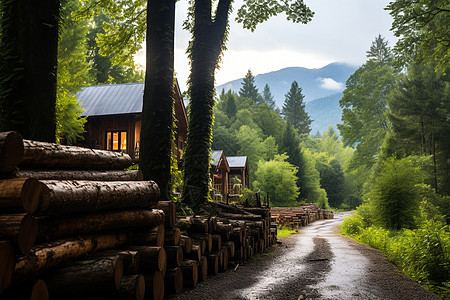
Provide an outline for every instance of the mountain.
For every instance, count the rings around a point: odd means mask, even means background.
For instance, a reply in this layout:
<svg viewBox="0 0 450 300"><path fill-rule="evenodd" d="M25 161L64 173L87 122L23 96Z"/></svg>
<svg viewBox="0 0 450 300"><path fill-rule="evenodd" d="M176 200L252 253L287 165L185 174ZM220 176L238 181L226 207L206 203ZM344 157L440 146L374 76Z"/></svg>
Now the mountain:
<svg viewBox="0 0 450 300"><path fill-rule="evenodd" d="M342 97L343 93L337 93L332 95L314 100L306 103L306 110L310 117L313 121L311 125L311 135L314 135L318 131L322 133L328 129L329 125L332 125L335 131L338 132L336 124L342 123L341 118L342 110L339 105L339 101Z"/></svg>
<svg viewBox="0 0 450 300"><path fill-rule="evenodd" d="M285 99L285 95L289 90L292 82L295 80L303 90L305 97L305 102L307 103L316 99L326 97L342 91L345 87L345 83L349 76L355 72L357 68L348 64L335 62L318 69L310 69L299 67L291 67L255 76L255 83L261 94L266 83L268 84L278 107L281 108ZM216 87L219 94L223 88L226 91L230 89L238 93L241 86L242 78L241 78Z"/></svg>

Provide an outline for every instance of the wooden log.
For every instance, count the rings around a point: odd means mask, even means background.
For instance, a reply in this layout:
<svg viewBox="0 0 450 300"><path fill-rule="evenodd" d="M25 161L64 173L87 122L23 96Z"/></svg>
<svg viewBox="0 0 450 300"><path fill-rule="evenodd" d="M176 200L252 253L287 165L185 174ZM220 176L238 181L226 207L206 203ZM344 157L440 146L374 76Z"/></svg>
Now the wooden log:
<svg viewBox="0 0 450 300"><path fill-rule="evenodd" d="M165 248L167 255L167 264L168 268L180 267L183 261L183 251L181 247L179 246L167 246L163 247Z"/></svg>
<svg viewBox="0 0 450 300"><path fill-rule="evenodd" d="M156 183L152 181L122 181L118 182L110 181L75 181L65 180L61 181L55 180L44 180L40 181L43 185L41 204L37 213L41 215L48 215L63 214L81 212L90 212L102 210L113 210L137 208L148 208L151 203L156 201L159 197L159 189Z"/></svg>
<svg viewBox="0 0 450 300"><path fill-rule="evenodd" d="M27 254L30 250L34 244L36 240L38 229L38 223L36 219L33 215L29 214L13 214L9 215L0 215L0 239L9 239L13 241L13 242L22 254Z"/></svg>
<svg viewBox="0 0 450 300"><path fill-rule="evenodd" d="M222 253L222 263L219 267L219 271L222 272L223 272L227 271L228 267L229 259L229 255L228 248L225 246L223 246L221 251Z"/></svg>
<svg viewBox="0 0 450 300"><path fill-rule="evenodd" d="M233 226L230 224L225 224L222 222L218 222L217 225L217 232L221 235L224 240L229 240L230 238L231 233L233 229Z"/></svg>
<svg viewBox="0 0 450 300"><path fill-rule="evenodd" d="M221 249L222 245L222 239L221 235L216 234L212 234L211 236L212 242L212 251L219 251Z"/></svg>
<svg viewBox="0 0 450 300"><path fill-rule="evenodd" d="M127 231L128 239L130 244L140 245L155 246L163 246L165 241L165 229L163 224L156 226L143 229L138 229L131 231Z"/></svg>
<svg viewBox="0 0 450 300"><path fill-rule="evenodd" d="M14 131L10 131L6 132L0 132L0 173L7 173L15 170L19 164L23 160L24 150L23 141L22 137L18 132Z"/></svg>
<svg viewBox="0 0 450 300"><path fill-rule="evenodd" d="M110 298L114 299L127 300L143 300L145 295L145 279L143 275L139 274L133 275L123 276L121 285L117 292L110 295Z"/></svg>
<svg viewBox="0 0 450 300"><path fill-rule="evenodd" d="M146 293L145 294L144 299L161 300L164 298L164 292L165 288L164 281L164 277L162 273L158 271L157 271L152 274L153 275L148 275L144 276L145 280L145 289Z"/></svg>
<svg viewBox="0 0 450 300"><path fill-rule="evenodd" d="M192 216L188 216L182 217L177 216L175 226L179 228L181 229L179 230L185 231L189 229L194 222L194 218Z"/></svg>
<svg viewBox="0 0 450 300"><path fill-rule="evenodd" d="M189 232L192 233L208 233L209 228L207 220L200 218L195 218L193 219L193 223L189 228Z"/></svg>
<svg viewBox="0 0 450 300"><path fill-rule="evenodd" d="M162 224L164 220L164 211L148 209L149 210L129 210L115 211L69 215L42 217L38 219L39 227L39 240L53 240L64 237L83 234L93 232L113 229L134 227L155 226Z"/></svg>
<svg viewBox="0 0 450 300"><path fill-rule="evenodd" d="M95 253L90 256L96 256L101 255L99 256L110 255L118 255L122 258L123 270L123 274L126 275L133 275L138 273L139 269L140 261L140 257L141 255L139 251L125 250L120 250L114 249L116 250L107 250Z"/></svg>
<svg viewBox="0 0 450 300"><path fill-rule="evenodd" d="M230 240L234 241L235 243L240 245L242 243L243 237L242 231L241 227L236 227L238 228L233 228L233 232L232 230L230 237Z"/></svg>
<svg viewBox="0 0 450 300"><path fill-rule="evenodd" d="M176 267L177 268L168 269L164 278L165 290L166 294L178 294L182 291L183 283L183 274L180 268Z"/></svg>
<svg viewBox="0 0 450 300"><path fill-rule="evenodd" d="M51 297L69 295L81 295L85 296L96 295L103 295L112 291L118 291L121 285L123 274L123 265L121 255L107 255L105 256L85 257L64 266L48 272L44 277L49 289Z"/></svg>
<svg viewBox="0 0 450 300"><path fill-rule="evenodd" d="M20 170L16 172L15 177L20 178L32 178L42 180L80 180L103 181L143 181L143 176L142 171L138 170L131 170L127 171L119 170L47 170L43 169L41 170Z"/></svg>
<svg viewBox="0 0 450 300"><path fill-rule="evenodd" d="M190 237L185 235L181 235L180 241L180 245L183 249L183 252L187 254L189 254L191 252L192 248L192 241Z"/></svg>
<svg viewBox="0 0 450 300"><path fill-rule="evenodd" d="M41 279L34 279L28 281L12 287L2 294L0 296L1 300L49 300L49 293L48 288L45 282Z"/></svg>
<svg viewBox="0 0 450 300"><path fill-rule="evenodd" d="M192 239L192 250L193 252L197 251L200 252L200 255L204 255L206 252L206 241L201 239ZM194 255L196 255L195 253Z"/></svg>
<svg viewBox="0 0 450 300"><path fill-rule="evenodd" d="M0 208L2 212L25 212L34 213L39 208L41 199L41 191L39 183L36 179L18 178L13 178L11 179L6 179L0 180Z"/></svg>
<svg viewBox="0 0 450 300"><path fill-rule="evenodd" d="M200 261L199 259L199 264L198 268L199 270L199 274L198 276L200 281L204 281L207 279L208 269L208 260L206 256L201 256Z"/></svg>
<svg viewBox="0 0 450 300"><path fill-rule="evenodd" d="M213 254L211 253L206 256L208 261L208 274L212 274L213 275L217 274L219 270L219 258L217 254Z"/></svg>
<svg viewBox="0 0 450 300"><path fill-rule="evenodd" d="M182 270L183 276L183 286L186 287L191 287L195 286L198 282L198 261L194 260L184 260L180 268Z"/></svg>
<svg viewBox="0 0 450 300"><path fill-rule="evenodd" d="M259 221L262 219L260 215L255 215L251 214L245 215L228 213L222 212L220 215L227 218L237 220L246 220L255 221Z"/></svg>
<svg viewBox="0 0 450 300"><path fill-rule="evenodd" d="M125 243L126 241L126 234L121 232L117 233L111 233L93 234L84 236L80 236L76 238L64 239L38 245L33 247L27 255L19 257L15 267L14 281L17 282L23 281L39 274L48 269L59 265L69 260L74 259L88 253L95 251L114 248Z"/></svg>
<svg viewBox="0 0 450 300"><path fill-rule="evenodd" d="M11 241L0 241L0 294L9 287L12 282L14 276L15 268L15 257L13 245Z"/></svg>
<svg viewBox="0 0 450 300"><path fill-rule="evenodd" d="M217 222L218 222L216 217L212 217L209 219L211 227L210 233L216 232L217 230Z"/></svg>
<svg viewBox="0 0 450 300"><path fill-rule="evenodd" d="M212 249L212 238L211 234L206 233L206 234L197 233L193 233L189 236L194 240L204 240L206 243L206 249L201 253L210 252ZM194 245L196 243L195 241Z"/></svg>
<svg viewBox="0 0 450 300"><path fill-rule="evenodd" d="M164 274L166 270L167 262L167 256L166 252L164 248L159 246L125 246L125 250L139 251L141 256L139 268L139 273L146 275L152 275L156 270Z"/></svg>
<svg viewBox="0 0 450 300"><path fill-rule="evenodd" d="M192 247L192 251L184 254L184 258L188 259L199 260L201 260L200 259L202 255L201 246L197 245L193 245Z"/></svg>
<svg viewBox="0 0 450 300"><path fill-rule="evenodd" d="M179 228L176 227L172 229L165 230L165 245L172 246L178 246L180 242L181 237L181 233Z"/></svg>
<svg viewBox="0 0 450 300"><path fill-rule="evenodd" d="M233 258L235 255L235 243L233 241L229 241L225 243L224 246L226 246L228 250L229 256L229 258Z"/></svg>
<svg viewBox="0 0 450 300"><path fill-rule="evenodd" d="M159 209L163 211L165 215L164 225L168 228L172 228L175 227L176 221L176 204L171 201L159 201L151 204L151 207L155 209Z"/></svg>
<svg viewBox="0 0 450 300"><path fill-rule="evenodd" d="M122 170L130 166L132 163L131 157L127 154L119 152L93 149L71 146L58 145L54 143L39 142L28 140L23 140L24 150L23 159L20 165L21 169L36 169L40 168L49 169L68 169L101 170Z"/></svg>

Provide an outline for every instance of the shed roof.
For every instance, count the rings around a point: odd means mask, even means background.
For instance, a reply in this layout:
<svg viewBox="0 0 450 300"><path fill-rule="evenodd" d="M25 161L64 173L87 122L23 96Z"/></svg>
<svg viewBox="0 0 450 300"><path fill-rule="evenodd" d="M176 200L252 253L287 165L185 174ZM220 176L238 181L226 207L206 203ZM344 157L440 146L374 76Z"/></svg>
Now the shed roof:
<svg viewBox="0 0 450 300"><path fill-rule="evenodd" d="M218 164L222 155L223 155L223 150L213 150L211 156L212 160L211 161L211 165L215 167L217 167Z"/></svg>
<svg viewBox="0 0 450 300"><path fill-rule="evenodd" d="M243 168L246 166L247 160L247 156L227 156L226 158L228 162L229 167L232 168Z"/></svg>
<svg viewBox="0 0 450 300"><path fill-rule="evenodd" d="M96 116L122 114L135 113L142 113L142 103L144 88L144 83L130 83L128 84L124 84L104 85L84 87L83 89L76 94L76 96L81 105L85 110L81 115L84 116Z"/></svg>

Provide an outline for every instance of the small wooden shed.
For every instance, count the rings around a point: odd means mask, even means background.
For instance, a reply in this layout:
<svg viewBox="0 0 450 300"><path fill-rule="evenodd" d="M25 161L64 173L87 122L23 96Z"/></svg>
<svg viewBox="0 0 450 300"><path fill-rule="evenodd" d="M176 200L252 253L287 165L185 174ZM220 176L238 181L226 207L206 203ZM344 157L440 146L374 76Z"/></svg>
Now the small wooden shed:
<svg viewBox="0 0 450 300"><path fill-rule="evenodd" d="M240 189L239 191L234 183L233 185L233 178L238 178L240 182L242 189L246 188L250 189L249 173L248 160L247 156L226 156L227 160L230 170L228 176L229 184L229 188L230 194L241 194L242 192Z"/></svg>
<svg viewBox="0 0 450 300"><path fill-rule="evenodd" d="M82 107L85 111L81 114L88 117L85 126L85 140L88 147L109 150L125 152L130 155L136 163L139 158L139 154L142 108L144 87L144 83L132 83L130 84L122 84L91 86L83 88L76 96ZM174 107L177 126L176 133L176 142L178 150L177 156L179 160L182 155L187 135L187 128L188 124L185 106L184 105L177 81L174 87Z"/></svg>
<svg viewBox="0 0 450 300"><path fill-rule="evenodd" d="M228 193L228 174L230 170L229 165L228 167L228 162L224 154L223 150L219 150L215 151L212 151L211 158L211 174L213 186L213 192L212 199L226 201Z"/></svg>

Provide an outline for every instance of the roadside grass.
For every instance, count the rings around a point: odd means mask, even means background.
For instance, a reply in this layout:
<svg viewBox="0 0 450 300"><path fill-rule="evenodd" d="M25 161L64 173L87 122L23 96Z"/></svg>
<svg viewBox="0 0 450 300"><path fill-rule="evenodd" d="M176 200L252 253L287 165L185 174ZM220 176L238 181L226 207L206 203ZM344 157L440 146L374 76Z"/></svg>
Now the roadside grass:
<svg viewBox="0 0 450 300"><path fill-rule="evenodd" d="M278 227L277 228L277 237L281 238L282 237L288 237L293 234L298 233L298 229L292 229L285 227L282 228Z"/></svg>

